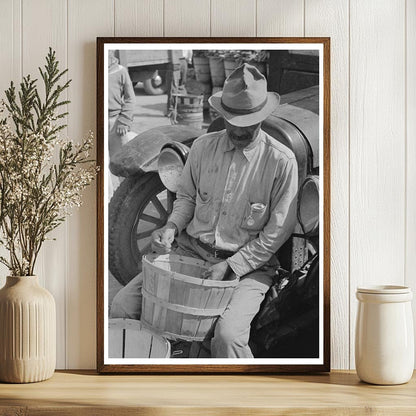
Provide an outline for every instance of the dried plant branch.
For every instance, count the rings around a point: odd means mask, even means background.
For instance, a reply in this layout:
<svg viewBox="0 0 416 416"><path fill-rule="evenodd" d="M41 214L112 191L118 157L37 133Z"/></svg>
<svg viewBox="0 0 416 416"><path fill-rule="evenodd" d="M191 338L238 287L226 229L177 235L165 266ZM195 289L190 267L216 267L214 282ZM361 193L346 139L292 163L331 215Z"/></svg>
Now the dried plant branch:
<svg viewBox="0 0 416 416"><path fill-rule="evenodd" d="M36 262L40 250L49 233L59 226L71 212L71 208L81 206L81 193L95 178L97 167L89 155L93 142L92 132L79 145L59 138L59 132L67 126L60 122L68 113L60 110L70 102L60 98L71 83L63 78L68 70L60 71L54 50L49 49L44 69L38 68L44 88L44 96L40 95L37 86L37 80L27 76L23 78L18 91L12 82L6 93L7 102L0 104L0 244L9 251L9 259L0 256L0 262L8 267L12 275L33 275Z"/></svg>

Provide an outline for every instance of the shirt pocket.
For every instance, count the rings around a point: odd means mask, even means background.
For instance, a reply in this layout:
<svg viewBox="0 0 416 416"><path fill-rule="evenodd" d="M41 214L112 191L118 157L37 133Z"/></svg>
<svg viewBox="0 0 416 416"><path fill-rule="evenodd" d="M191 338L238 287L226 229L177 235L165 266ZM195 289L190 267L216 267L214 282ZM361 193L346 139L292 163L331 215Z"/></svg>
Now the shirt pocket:
<svg viewBox="0 0 416 416"><path fill-rule="evenodd" d="M267 222L269 217L268 212L268 205L260 202L247 202L241 225L241 228L251 231L259 232L263 229Z"/></svg>
<svg viewBox="0 0 416 416"><path fill-rule="evenodd" d="M205 223L209 223L213 215L212 208L212 194L208 194L207 192L201 192L198 188L196 198L195 215L197 219L201 222Z"/></svg>

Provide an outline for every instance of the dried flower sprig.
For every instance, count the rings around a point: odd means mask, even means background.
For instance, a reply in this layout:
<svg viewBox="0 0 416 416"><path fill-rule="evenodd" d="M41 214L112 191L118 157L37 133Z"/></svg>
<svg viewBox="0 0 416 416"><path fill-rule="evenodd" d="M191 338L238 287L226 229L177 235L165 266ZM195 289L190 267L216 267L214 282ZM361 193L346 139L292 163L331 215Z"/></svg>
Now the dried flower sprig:
<svg viewBox="0 0 416 416"><path fill-rule="evenodd" d="M71 81L58 84L68 70L60 71L54 50L49 49L44 70L39 69L44 85L44 97L40 95L37 88L37 80L27 76L23 78L18 92L12 82L6 93L7 102L0 103L0 244L8 250L10 258L0 257L0 262L6 265L14 276L33 275L35 265L40 249L48 234L62 223L70 213L71 208L81 206L81 193L92 181L95 177L97 169L95 161L90 159L89 153L93 145L92 133L78 145L59 138L59 132L67 126L60 121L68 114L59 110L70 102L59 98L68 87Z"/></svg>

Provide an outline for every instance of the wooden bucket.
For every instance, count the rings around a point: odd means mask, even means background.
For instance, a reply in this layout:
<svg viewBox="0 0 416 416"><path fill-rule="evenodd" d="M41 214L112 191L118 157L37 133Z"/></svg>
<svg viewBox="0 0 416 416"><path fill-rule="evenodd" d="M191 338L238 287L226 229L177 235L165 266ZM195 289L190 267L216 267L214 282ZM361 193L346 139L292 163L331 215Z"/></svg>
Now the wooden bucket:
<svg viewBox="0 0 416 416"><path fill-rule="evenodd" d="M202 129L203 119L203 114L202 112L198 113L193 113L189 112L191 113L183 113L178 115L178 118L179 124L185 125L197 129Z"/></svg>
<svg viewBox="0 0 416 416"><path fill-rule="evenodd" d="M209 62L211 77L211 79L213 87L223 87L224 82L226 77L225 78L224 59L221 57L217 57L211 56L213 57L209 57Z"/></svg>
<svg viewBox="0 0 416 416"><path fill-rule="evenodd" d="M177 116L176 120L178 124L185 125L199 129L203 128L202 127L203 121L203 95L176 94L172 94L174 99L177 112Z"/></svg>
<svg viewBox="0 0 416 416"><path fill-rule="evenodd" d="M142 292L143 297L141 321L143 325L169 339L180 339L188 341L202 341L217 318L221 315L228 304L235 287L238 283L238 279L230 281L216 281L199 278L208 267L208 263L197 259L171 254L165 255L149 254L143 257L143 268L144 278Z"/></svg>
<svg viewBox="0 0 416 416"><path fill-rule="evenodd" d="M210 83L211 79L209 61L208 57L194 57L193 59L193 63L195 71L195 74L197 81L205 83Z"/></svg>
<svg viewBox="0 0 416 416"><path fill-rule="evenodd" d="M115 318L109 320L109 333L108 338L109 354L109 358L170 358L170 343L164 338L151 332L143 327L140 321L131 319Z"/></svg>

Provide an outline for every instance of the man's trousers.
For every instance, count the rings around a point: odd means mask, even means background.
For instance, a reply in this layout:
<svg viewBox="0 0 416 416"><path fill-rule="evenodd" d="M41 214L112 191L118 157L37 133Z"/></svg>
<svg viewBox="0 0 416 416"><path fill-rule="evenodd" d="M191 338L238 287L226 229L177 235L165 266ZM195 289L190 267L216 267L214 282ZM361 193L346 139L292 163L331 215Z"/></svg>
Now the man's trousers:
<svg viewBox="0 0 416 416"><path fill-rule="evenodd" d="M275 271L273 267L267 265L242 277L234 291L230 301L224 312L218 319L215 325L214 334L210 342L211 358L254 358L249 346L250 325L258 311L265 295L272 283ZM141 300L142 274L139 274L117 293L112 302L110 314L110 318L121 318L140 319L141 311ZM172 249L172 253L204 260L212 264L224 261L216 258L199 246L194 239L183 232L177 240L178 246Z"/></svg>

